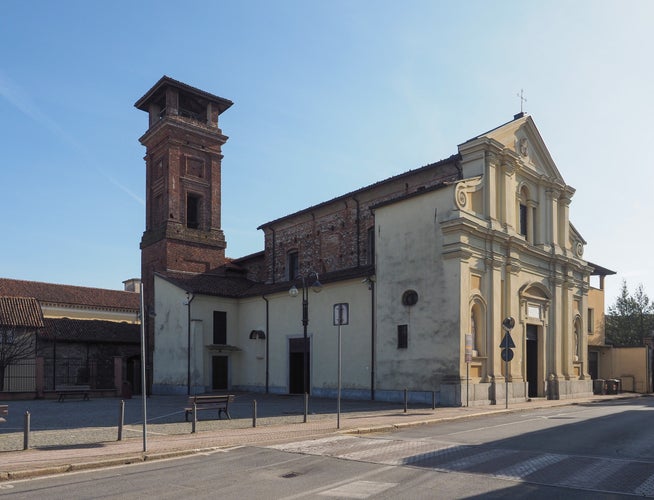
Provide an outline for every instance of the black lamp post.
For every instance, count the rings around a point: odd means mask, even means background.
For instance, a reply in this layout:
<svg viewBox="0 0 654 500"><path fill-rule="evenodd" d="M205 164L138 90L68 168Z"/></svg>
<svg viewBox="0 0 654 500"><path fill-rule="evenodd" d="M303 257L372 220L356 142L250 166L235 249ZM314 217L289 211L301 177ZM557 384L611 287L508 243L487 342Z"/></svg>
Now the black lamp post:
<svg viewBox="0 0 654 500"><path fill-rule="evenodd" d="M302 319L304 343L303 346L303 391L306 396L308 393L308 374L309 372L307 346L307 329L309 320L308 317L308 297L307 278L312 278L315 274L315 282L311 285L311 289L316 293L320 293L322 286L318 279L318 274L315 272L310 272L306 278L303 276L301 277L302 283ZM299 293L297 288L294 284L289 291L289 293L292 297L296 297Z"/></svg>

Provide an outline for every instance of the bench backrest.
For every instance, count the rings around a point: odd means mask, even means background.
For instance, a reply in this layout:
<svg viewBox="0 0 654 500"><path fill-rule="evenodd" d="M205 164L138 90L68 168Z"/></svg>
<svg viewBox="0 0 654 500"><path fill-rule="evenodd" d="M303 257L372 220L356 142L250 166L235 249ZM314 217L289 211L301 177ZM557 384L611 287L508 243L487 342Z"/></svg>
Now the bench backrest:
<svg viewBox="0 0 654 500"><path fill-rule="evenodd" d="M90 386L88 385L60 385L55 387L55 391L86 391L90 390Z"/></svg>
<svg viewBox="0 0 654 500"><path fill-rule="evenodd" d="M200 404L223 403L232 402L234 399L234 395L209 395L205 396L193 396L189 397L189 403L191 406L194 402L196 404Z"/></svg>

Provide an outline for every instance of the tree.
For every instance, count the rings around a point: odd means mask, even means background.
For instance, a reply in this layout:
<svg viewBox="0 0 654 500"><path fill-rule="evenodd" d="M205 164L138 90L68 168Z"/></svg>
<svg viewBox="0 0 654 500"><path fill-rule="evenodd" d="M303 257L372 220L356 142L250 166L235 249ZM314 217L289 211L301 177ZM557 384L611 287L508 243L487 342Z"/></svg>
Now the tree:
<svg viewBox="0 0 654 500"><path fill-rule="evenodd" d="M614 304L609 307L605 320L605 326L606 342L618 346L640 346L644 345L643 339L651 334L654 329L654 305L644 291L642 284L639 284L635 292L630 294L625 280L623 280L621 291Z"/></svg>
<svg viewBox="0 0 654 500"><path fill-rule="evenodd" d="M0 326L0 391L4 391L5 371L7 367L20 361L25 359L34 358L35 352L35 328Z"/></svg>
<svg viewBox="0 0 654 500"><path fill-rule="evenodd" d="M36 333L39 329L44 327L42 310L38 301L31 297L0 297L0 392L5 390L5 371L7 367L22 360L34 357L36 345Z"/></svg>

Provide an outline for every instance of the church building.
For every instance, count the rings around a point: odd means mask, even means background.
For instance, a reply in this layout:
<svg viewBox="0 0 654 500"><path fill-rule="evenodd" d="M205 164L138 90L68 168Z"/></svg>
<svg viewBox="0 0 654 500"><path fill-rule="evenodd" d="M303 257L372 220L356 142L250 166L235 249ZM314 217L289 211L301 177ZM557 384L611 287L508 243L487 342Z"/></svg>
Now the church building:
<svg viewBox="0 0 654 500"><path fill-rule="evenodd" d="M593 390L588 361L588 336L590 276L605 269L583 260L585 241L568 219L575 189L566 184L530 115L519 113L511 121L460 144L453 155L260 225L266 241L261 252L235 259L225 257L226 241L221 226L221 149L228 139L219 127L219 117L233 102L164 76L134 105L149 115L148 129L140 139L146 150L146 226L141 243L149 381L154 394L190 394L238 390L336 397L338 382L338 331L342 336L342 393L344 398L401 401L405 388L416 398L435 399L441 405L492 404L536 397L565 398L591 395ZM511 350L500 348L508 331Z"/></svg>

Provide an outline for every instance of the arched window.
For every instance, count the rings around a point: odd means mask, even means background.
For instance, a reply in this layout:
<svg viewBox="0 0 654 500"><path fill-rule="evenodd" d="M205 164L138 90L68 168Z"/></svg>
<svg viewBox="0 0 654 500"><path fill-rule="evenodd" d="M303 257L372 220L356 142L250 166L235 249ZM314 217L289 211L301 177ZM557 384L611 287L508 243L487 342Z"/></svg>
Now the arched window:
<svg viewBox="0 0 654 500"><path fill-rule="evenodd" d="M528 234L528 206L527 201L529 198L529 194L527 189L524 185L520 190L519 205L519 219L518 223L519 233L527 238Z"/></svg>
<svg viewBox="0 0 654 500"><path fill-rule="evenodd" d="M517 230L529 243L534 243L535 227L535 210L536 204L531 198L529 189L526 185L522 185L519 190L518 203L518 211Z"/></svg>

